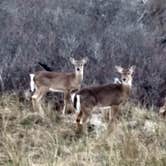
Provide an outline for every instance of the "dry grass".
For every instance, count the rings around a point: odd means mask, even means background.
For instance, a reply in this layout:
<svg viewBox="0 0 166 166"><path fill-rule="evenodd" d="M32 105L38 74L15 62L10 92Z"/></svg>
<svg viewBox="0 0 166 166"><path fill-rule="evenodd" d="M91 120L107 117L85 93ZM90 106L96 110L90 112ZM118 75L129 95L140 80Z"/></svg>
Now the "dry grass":
<svg viewBox="0 0 166 166"><path fill-rule="evenodd" d="M128 105L123 108L123 115L114 131L108 134L107 130L102 131L97 135L92 130L88 136L78 134L75 129L75 125L73 122L73 117L71 114L64 117L60 114L50 110L49 107L45 108L45 116L41 117L39 114L31 112L31 107L29 103L20 103L17 97L13 95L1 96L0 103L0 165L11 166L85 166L83 165L100 166L106 165L113 166L156 166L166 166L166 121L152 111L148 111L137 106Z"/></svg>

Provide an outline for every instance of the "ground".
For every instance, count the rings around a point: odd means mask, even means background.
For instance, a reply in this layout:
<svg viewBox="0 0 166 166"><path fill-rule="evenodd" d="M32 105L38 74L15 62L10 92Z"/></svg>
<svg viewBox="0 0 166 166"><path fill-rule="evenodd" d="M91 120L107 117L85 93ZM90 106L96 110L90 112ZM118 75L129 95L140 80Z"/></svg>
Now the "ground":
<svg viewBox="0 0 166 166"><path fill-rule="evenodd" d="M32 112L30 101L20 102L17 95L1 95L0 104L0 165L9 166L58 166L85 166L89 165L94 166L101 166L105 165L116 166L145 166L166 166L166 120L155 112L153 108L147 110L140 106L136 106L130 103L125 105L122 109L122 115L118 122L116 127L112 132L108 132L107 126L107 122L104 118L103 111L95 112L91 123L95 122L94 125L89 126L89 135L83 135L76 130L74 120L76 115L70 114L64 117L61 113L57 112L47 105L43 106L45 113L44 117L40 116L37 112Z"/></svg>

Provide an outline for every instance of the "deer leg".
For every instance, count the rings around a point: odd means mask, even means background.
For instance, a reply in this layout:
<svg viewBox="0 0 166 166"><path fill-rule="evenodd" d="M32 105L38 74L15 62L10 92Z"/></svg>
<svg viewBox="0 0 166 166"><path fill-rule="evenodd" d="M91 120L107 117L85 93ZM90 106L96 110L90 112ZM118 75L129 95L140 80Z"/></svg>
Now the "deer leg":
<svg viewBox="0 0 166 166"><path fill-rule="evenodd" d="M77 115L76 120L77 127L81 126L80 125L80 122L82 117L82 113L83 114L81 110Z"/></svg>
<svg viewBox="0 0 166 166"><path fill-rule="evenodd" d="M32 97L32 106L34 112L36 109L36 99L33 99Z"/></svg>
<svg viewBox="0 0 166 166"><path fill-rule="evenodd" d="M107 122L109 122L110 116L110 111L106 110L104 110L104 120Z"/></svg>
<svg viewBox="0 0 166 166"><path fill-rule="evenodd" d="M65 92L64 95L64 103L63 112L62 110L63 115L66 113L68 100L69 99L69 95L70 93L69 92Z"/></svg>
<svg viewBox="0 0 166 166"><path fill-rule="evenodd" d="M111 120L110 118L111 122L117 121L117 120L119 116L119 107L117 106L112 106L111 109Z"/></svg>
<svg viewBox="0 0 166 166"><path fill-rule="evenodd" d="M41 115L44 115L44 111L41 105L41 100L44 95L42 92L37 99L37 102L36 100L38 108Z"/></svg>
<svg viewBox="0 0 166 166"><path fill-rule="evenodd" d="M40 101L41 101L42 97L46 94L47 90L46 88L41 88L36 91L35 92L33 96L32 95L32 100L33 108L37 108L36 107L38 108L40 113L43 114L43 109L42 109Z"/></svg>
<svg viewBox="0 0 166 166"><path fill-rule="evenodd" d="M83 133L87 134L88 132L87 123L89 115L90 114L84 113L83 112L82 121Z"/></svg>
<svg viewBox="0 0 166 166"><path fill-rule="evenodd" d="M108 125L108 129L111 131L113 131L116 125L117 119L118 121L119 111L119 107L117 106L112 106L111 109L111 118L109 118L110 120Z"/></svg>
<svg viewBox="0 0 166 166"><path fill-rule="evenodd" d="M32 96L31 98L32 100L33 111L35 111L37 108L37 99L40 94L40 91L36 90Z"/></svg>

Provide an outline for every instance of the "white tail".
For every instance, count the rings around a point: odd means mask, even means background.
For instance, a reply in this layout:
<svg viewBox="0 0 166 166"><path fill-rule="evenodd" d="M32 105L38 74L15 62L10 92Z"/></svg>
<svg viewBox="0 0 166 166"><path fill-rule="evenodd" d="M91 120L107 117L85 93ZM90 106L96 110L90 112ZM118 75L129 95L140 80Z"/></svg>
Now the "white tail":
<svg viewBox="0 0 166 166"><path fill-rule="evenodd" d="M34 80L35 74L29 74L30 78L30 88L31 92L34 92L36 87L35 84Z"/></svg>
<svg viewBox="0 0 166 166"><path fill-rule="evenodd" d="M81 107L80 99L80 95L76 95L75 98L76 96L76 102L77 100L76 104L75 108L76 106L76 112L79 113L80 111L80 105Z"/></svg>
<svg viewBox="0 0 166 166"><path fill-rule="evenodd" d="M121 84L121 83L120 79L116 77L115 79L114 77L114 84Z"/></svg>

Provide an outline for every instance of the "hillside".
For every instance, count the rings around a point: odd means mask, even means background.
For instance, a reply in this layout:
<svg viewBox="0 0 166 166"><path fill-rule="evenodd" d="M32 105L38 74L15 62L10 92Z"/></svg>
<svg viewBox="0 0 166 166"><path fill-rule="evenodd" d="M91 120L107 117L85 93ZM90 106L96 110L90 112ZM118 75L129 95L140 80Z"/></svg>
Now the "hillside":
<svg viewBox="0 0 166 166"><path fill-rule="evenodd" d="M113 166L130 165L138 166L142 165L151 166L166 166L166 120L154 113L153 109L147 111L146 109L128 103L123 109L122 116L117 125L116 129L110 133L106 126L107 122L103 118L103 114L101 119L104 125L98 126L89 126L89 134L86 136L75 130L74 115L69 115L63 116L57 112L50 111L50 105L45 105L45 116L41 118L40 114L30 112L31 107L29 102L24 103L20 103L16 95L7 95L0 98L0 165L6 166L10 165L14 166L18 165L23 166L47 166L51 165L56 166L56 165L61 166L89 165L96 166L109 165ZM100 115L99 111L96 115Z"/></svg>

